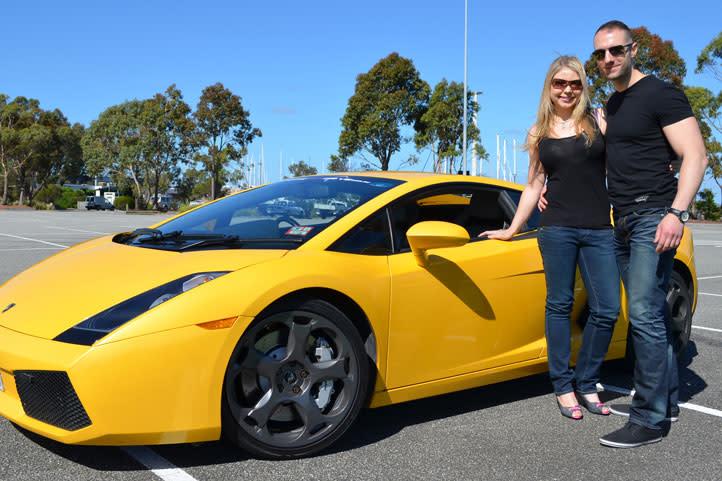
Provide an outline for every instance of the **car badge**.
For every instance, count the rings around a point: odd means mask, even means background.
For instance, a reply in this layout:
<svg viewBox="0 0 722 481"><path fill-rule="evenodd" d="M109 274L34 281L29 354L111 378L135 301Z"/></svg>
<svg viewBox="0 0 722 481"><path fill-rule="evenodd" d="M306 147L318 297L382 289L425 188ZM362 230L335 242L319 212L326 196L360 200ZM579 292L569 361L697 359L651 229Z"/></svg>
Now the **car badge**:
<svg viewBox="0 0 722 481"><path fill-rule="evenodd" d="M12 308L17 304L14 303L12 303L8 305L2 312L3 313L4 313Z"/></svg>

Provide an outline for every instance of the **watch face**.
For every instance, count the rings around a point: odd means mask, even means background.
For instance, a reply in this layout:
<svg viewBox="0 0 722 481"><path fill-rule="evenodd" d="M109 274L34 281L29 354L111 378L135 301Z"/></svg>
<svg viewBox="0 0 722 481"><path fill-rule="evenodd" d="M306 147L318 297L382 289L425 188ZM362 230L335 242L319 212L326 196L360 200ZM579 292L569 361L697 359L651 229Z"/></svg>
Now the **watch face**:
<svg viewBox="0 0 722 481"><path fill-rule="evenodd" d="M686 222L689 218L689 212L687 211L682 211L679 216L681 221L684 222Z"/></svg>

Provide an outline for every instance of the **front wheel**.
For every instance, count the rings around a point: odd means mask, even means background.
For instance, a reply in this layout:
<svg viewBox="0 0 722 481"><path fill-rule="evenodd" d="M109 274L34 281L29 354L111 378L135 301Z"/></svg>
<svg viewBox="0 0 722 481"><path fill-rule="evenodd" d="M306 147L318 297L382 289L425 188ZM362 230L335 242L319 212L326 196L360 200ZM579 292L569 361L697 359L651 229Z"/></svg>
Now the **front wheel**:
<svg viewBox="0 0 722 481"><path fill-rule="evenodd" d="M224 379L222 421L224 434L240 447L257 456L274 459L294 458L315 454L337 440L352 424L367 398L370 386L370 364L364 350L361 338L355 327L343 313L327 302L319 300L308 300L285 305L255 321L241 337L230 359Z"/></svg>

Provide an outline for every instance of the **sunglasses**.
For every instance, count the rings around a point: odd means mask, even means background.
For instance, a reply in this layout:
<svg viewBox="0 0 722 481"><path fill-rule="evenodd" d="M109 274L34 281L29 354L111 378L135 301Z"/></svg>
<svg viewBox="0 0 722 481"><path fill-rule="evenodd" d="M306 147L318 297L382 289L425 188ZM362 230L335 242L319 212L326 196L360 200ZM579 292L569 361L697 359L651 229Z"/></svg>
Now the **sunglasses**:
<svg viewBox="0 0 722 481"><path fill-rule="evenodd" d="M563 90L568 86L574 91L578 91L582 89L582 80L573 80L569 81L561 79L555 79L557 78L551 80L551 85L554 89Z"/></svg>
<svg viewBox="0 0 722 481"><path fill-rule="evenodd" d="M608 49L598 49L592 52L592 56L597 60L600 61L604 59L607 51L614 57L620 57L625 55L627 48L631 47L635 43L633 42L625 45L621 45L613 46Z"/></svg>

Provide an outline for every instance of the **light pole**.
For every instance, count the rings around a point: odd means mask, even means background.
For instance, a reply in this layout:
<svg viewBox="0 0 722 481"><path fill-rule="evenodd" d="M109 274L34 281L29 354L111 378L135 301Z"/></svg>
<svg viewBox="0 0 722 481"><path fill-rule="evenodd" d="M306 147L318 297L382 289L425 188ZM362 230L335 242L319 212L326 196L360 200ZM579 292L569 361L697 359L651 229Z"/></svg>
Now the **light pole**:
<svg viewBox="0 0 722 481"><path fill-rule="evenodd" d="M465 30L464 61L464 78L463 101L463 170L462 172L465 176L467 172L467 94L467 89L468 71L467 67L468 61L468 0L465 0Z"/></svg>
<svg viewBox="0 0 722 481"><path fill-rule="evenodd" d="M476 147L476 141L474 138L472 141L472 176L477 176L477 163L475 147ZM478 106L478 95L484 93L480 91L472 92L474 98L474 102L478 109L474 113L473 122L478 131L478 121L477 117L479 107ZM480 159L479 168L479 175L483 175L483 159Z"/></svg>

